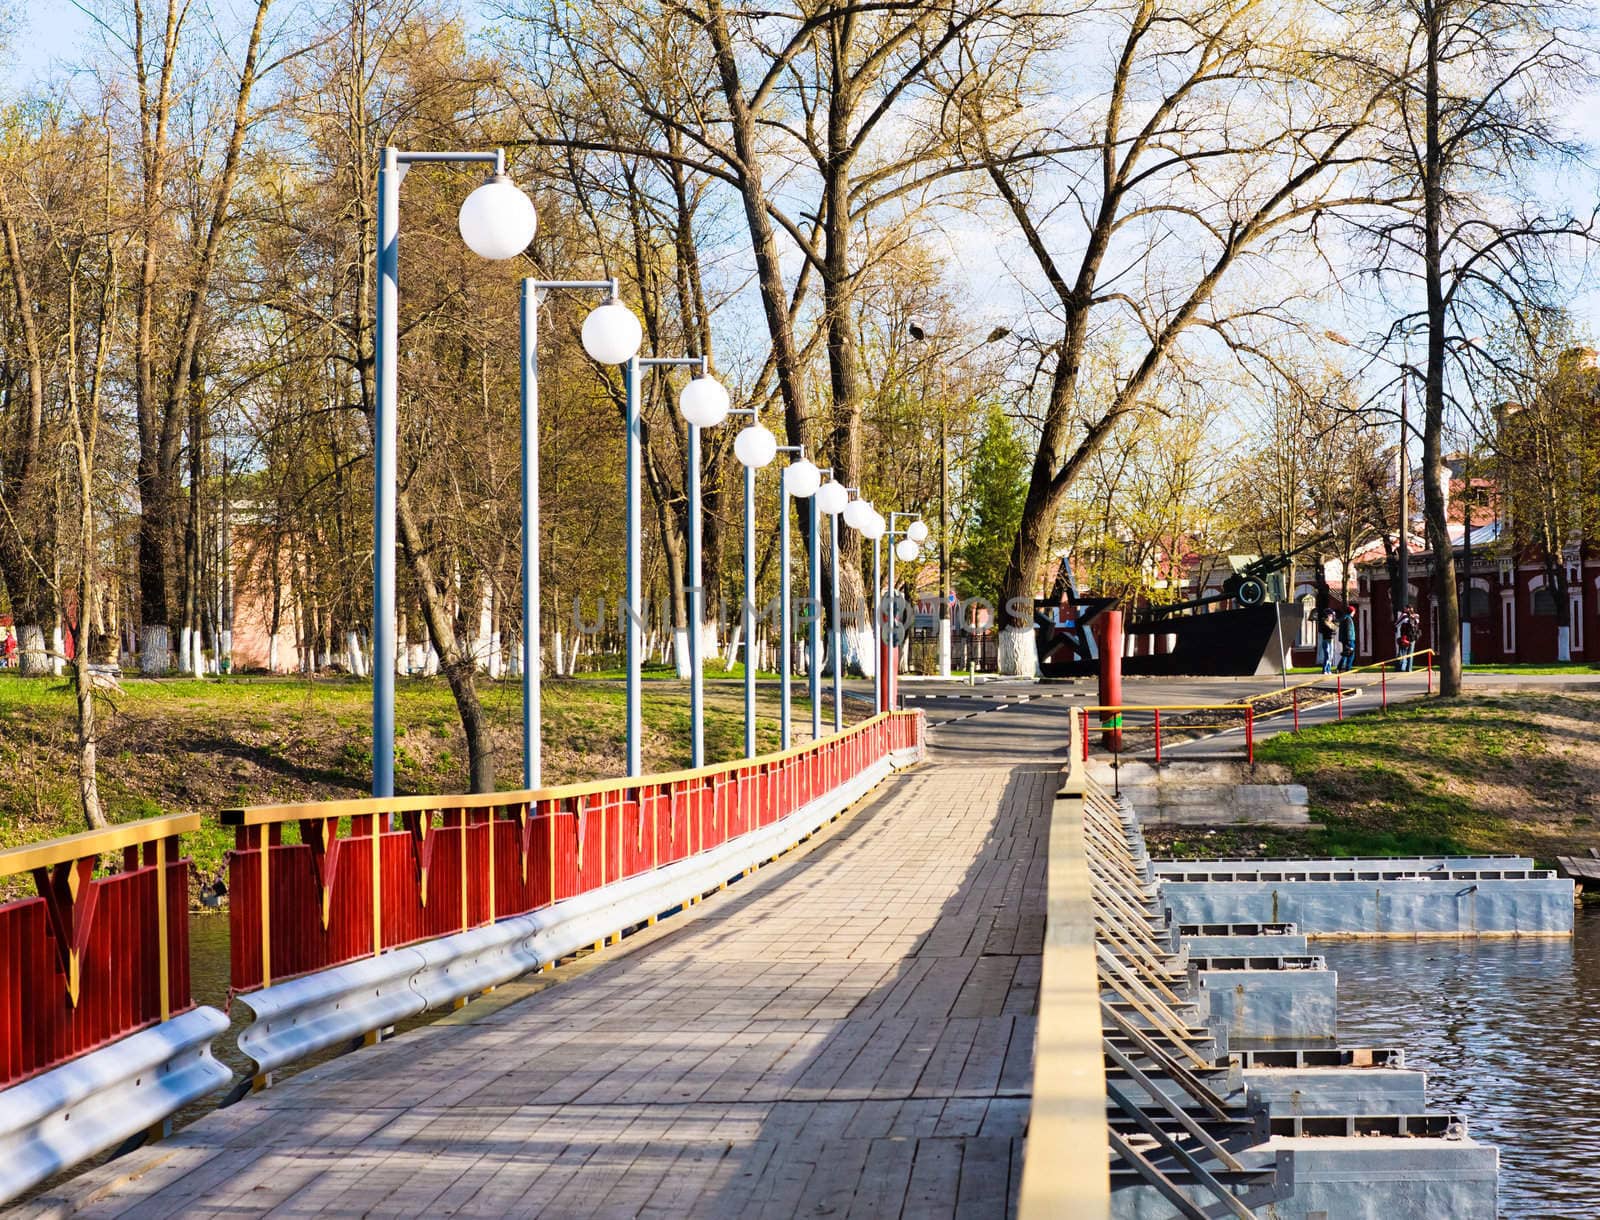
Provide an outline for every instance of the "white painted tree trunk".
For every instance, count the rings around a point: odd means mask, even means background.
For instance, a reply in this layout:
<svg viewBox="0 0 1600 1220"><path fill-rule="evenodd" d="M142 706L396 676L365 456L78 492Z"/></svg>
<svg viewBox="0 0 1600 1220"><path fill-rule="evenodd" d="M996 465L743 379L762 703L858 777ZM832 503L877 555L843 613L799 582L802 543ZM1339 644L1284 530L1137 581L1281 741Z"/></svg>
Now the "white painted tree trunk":
<svg viewBox="0 0 1600 1220"><path fill-rule="evenodd" d="M1570 626L1559 626L1558 630L1557 649L1557 659L1561 662L1567 662L1571 660L1571 631ZM1468 658L1468 650L1464 647L1463 652L1464 663Z"/></svg>
<svg viewBox="0 0 1600 1220"><path fill-rule="evenodd" d="M431 645L427 650L424 662L423 671L426 676L436 676L439 668L439 657L437 652Z"/></svg>
<svg viewBox="0 0 1600 1220"><path fill-rule="evenodd" d="M491 679L499 679L502 674L504 665L503 656L503 646L500 633L496 631L490 634L489 640L488 663L488 674Z"/></svg>
<svg viewBox="0 0 1600 1220"><path fill-rule="evenodd" d="M160 676L165 674L170 666L170 639L168 626L160 625L145 625L141 631L139 654L140 672L146 676Z"/></svg>
<svg viewBox="0 0 1600 1220"><path fill-rule="evenodd" d="M870 657L873 650L872 632L869 625L857 625L849 627L842 632L842 646L844 653L847 674L852 668L859 668L866 676L871 677L875 672L875 665Z"/></svg>
<svg viewBox="0 0 1600 1220"><path fill-rule="evenodd" d="M952 629L953 625L950 619L944 618L939 621L938 649L939 653L939 673L942 678L950 679L952 672Z"/></svg>
<svg viewBox="0 0 1600 1220"><path fill-rule="evenodd" d="M730 673L738 659L743 628L742 623L736 625L730 638L726 656L725 671Z"/></svg>
<svg viewBox="0 0 1600 1220"><path fill-rule="evenodd" d="M233 634L231 629L225 629L221 634L219 658L219 673L221 668L221 660L227 659L229 673L232 669Z"/></svg>
<svg viewBox="0 0 1600 1220"><path fill-rule="evenodd" d="M553 676L561 676L568 671L564 670L565 656L563 634L559 626L554 633L551 652L552 658Z"/></svg>
<svg viewBox="0 0 1600 1220"><path fill-rule="evenodd" d="M350 670L356 676L364 679L367 675L367 667L362 652L360 641L356 632L352 631L347 633L346 642Z"/></svg>
<svg viewBox="0 0 1600 1220"><path fill-rule="evenodd" d="M409 656L407 660L405 672L409 674L419 674L424 670L427 658L427 647L421 642L409 644Z"/></svg>
<svg viewBox="0 0 1600 1220"><path fill-rule="evenodd" d="M998 650L998 668L1001 675L1031 678L1037 677L1037 656L1033 627L1007 627L1001 629Z"/></svg>
<svg viewBox="0 0 1600 1220"><path fill-rule="evenodd" d="M21 677L43 677L51 674L52 668L42 627L36 624L22 624L16 628L19 650L18 655Z"/></svg>
<svg viewBox="0 0 1600 1220"><path fill-rule="evenodd" d="M269 662L268 664L269 672L275 674L279 672L279 662L280 660L278 639L274 635L269 642Z"/></svg>
<svg viewBox="0 0 1600 1220"><path fill-rule="evenodd" d="M50 651L49 666L53 676L60 677L64 675L66 664L64 653L65 641L62 629L58 623L52 630L52 646Z"/></svg>
<svg viewBox="0 0 1600 1220"><path fill-rule="evenodd" d="M192 629L187 625L180 628L179 635L178 660L178 672L182 675L193 675Z"/></svg>
<svg viewBox="0 0 1600 1220"><path fill-rule="evenodd" d="M673 630L673 652L677 678L686 679L691 676L691 661L689 653L690 634L686 628Z"/></svg>
<svg viewBox="0 0 1600 1220"><path fill-rule="evenodd" d="M208 671L204 649L202 633L197 629L191 632L191 647L192 651L191 670L197 676L204 676Z"/></svg>
<svg viewBox="0 0 1600 1220"><path fill-rule="evenodd" d="M576 672L576 664L579 656L582 639L581 635L575 635L573 641L566 672L570 676Z"/></svg>

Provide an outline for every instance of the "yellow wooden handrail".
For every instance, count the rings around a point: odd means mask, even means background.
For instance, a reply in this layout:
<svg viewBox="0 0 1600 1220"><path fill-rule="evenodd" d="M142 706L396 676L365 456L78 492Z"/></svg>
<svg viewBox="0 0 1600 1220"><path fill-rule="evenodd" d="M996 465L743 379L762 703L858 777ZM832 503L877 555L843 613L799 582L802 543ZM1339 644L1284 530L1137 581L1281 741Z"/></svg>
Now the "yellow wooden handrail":
<svg viewBox="0 0 1600 1220"><path fill-rule="evenodd" d="M200 827L201 815L196 813L166 815L117 824L44 841L0 850L0 877L29 873L36 869L45 868L195 831Z"/></svg>
<svg viewBox="0 0 1600 1220"><path fill-rule="evenodd" d="M1092 884L1085 841L1086 772L1079 756L1078 717L1072 717L1070 763L1051 812L1047 867L1047 908L1042 959L1032 1098L1019 1202L1021 1220L1105 1220L1110 1214L1109 1161L1106 1114L1107 1101Z"/></svg>
<svg viewBox="0 0 1600 1220"><path fill-rule="evenodd" d="M250 806L224 809L218 814L223 825L248 826L292 822L303 819L360 816L425 811L492 808L574 798L625 788L675 783L727 774L747 767L770 765L820 749L832 741L866 730L895 716L916 715L912 712L884 712L823 738L792 747L786 751L628 779L613 778L531 790L515 790L476 794L399 796L384 798L351 798L291 804Z"/></svg>
<svg viewBox="0 0 1600 1220"><path fill-rule="evenodd" d="M1253 705L1255 701L1285 694L1324 684L1329 679L1333 679L1342 675L1385 670L1397 664L1401 658L1396 657L1387 660L1354 667L1348 670L1320 673L1305 681L1246 696L1237 701L1233 706ZM1417 649L1409 654L1413 662L1436 656L1436 650L1430 649ZM1395 670L1394 673L1416 672Z"/></svg>

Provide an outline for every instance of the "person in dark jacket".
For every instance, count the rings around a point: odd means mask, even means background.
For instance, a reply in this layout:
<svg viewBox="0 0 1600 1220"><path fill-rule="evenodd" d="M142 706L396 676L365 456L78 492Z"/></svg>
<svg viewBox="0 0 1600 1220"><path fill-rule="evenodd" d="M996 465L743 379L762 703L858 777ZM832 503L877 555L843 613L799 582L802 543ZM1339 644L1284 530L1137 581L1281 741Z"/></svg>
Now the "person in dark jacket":
<svg viewBox="0 0 1600 1220"><path fill-rule="evenodd" d="M1341 671L1348 672L1353 668L1355 659L1357 635L1357 628L1354 607L1346 605L1338 619L1338 637L1340 645L1339 667Z"/></svg>
<svg viewBox="0 0 1600 1220"><path fill-rule="evenodd" d="M1331 673L1334 661L1334 649L1337 632L1336 620L1332 609L1321 611L1316 620L1318 638L1317 643L1317 662L1324 674Z"/></svg>

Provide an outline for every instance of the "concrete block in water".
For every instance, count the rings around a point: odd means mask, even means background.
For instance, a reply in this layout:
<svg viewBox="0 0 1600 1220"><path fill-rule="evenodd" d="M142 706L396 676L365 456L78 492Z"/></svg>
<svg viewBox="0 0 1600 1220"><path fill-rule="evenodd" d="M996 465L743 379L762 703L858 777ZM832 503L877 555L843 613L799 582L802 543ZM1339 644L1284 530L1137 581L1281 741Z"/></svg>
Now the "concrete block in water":
<svg viewBox="0 0 1600 1220"><path fill-rule="evenodd" d="M1352 1068L1249 1068L1242 1073L1248 1096L1265 1104L1273 1116L1355 1114L1417 1114L1426 1110L1425 1075L1422 1071L1378 1067Z"/></svg>
<svg viewBox="0 0 1600 1220"><path fill-rule="evenodd" d="M1376 1136L1313 1137L1276 1137L1239 1155L1246 1164L1265 1164L1280 1150L1293 1153L1294 1188L1292 1197L1260 1211L1276 1220L1398 1220L1415 1217L1461 1220L1495 1220L1497 1213L1498 1150L1467 1138L1399 1138Z"/></svg>
<svg viewBox="0 0 1600 1220"><path fill-rule="evenodd" d="M1334 1039L1337 1035L1337 973L1323 969L1208 969L1197 972L1200 996L1208 1003L1209 1024L1226 1031L1229 1039Z"/></svg>
<svg viewBox="0 0 1600 1220"><path fill-rule="evenodd" d="M1230 956L1264 956L1299 955L1307 953L1308 941L1304 933L1261 935L1183 936L1179 938L1179 948L1187 948L1190 958Z"/></svg>
<svg viewBox="0 0 1600 1220"><path fill-rule="evenodd" d="M1162 881L1161 898L1176 923L1292 922L1306 934L1409 937L1497 935L1571 935L1573 928L1573 882L1549 875L1484 881L1439 875L1429 878L1388 878L1372 881Z"/></svg>
<svg viewBox="0 0 1600 1220"><path fill-rule="evenodd" d="M1247 1166L1269 1168L1280 1154L1288 1156L1292 1193L1286 1198L1254 1205L1257 1216L1278 1220L1496 1220L1498 1150L1466 1138L1426 1138L1373 1136L1305 1137L1276 1136L1237 1155ZM1118 1220L1170 1220L1174 1207L1150 1186L1140 1184L1113 1191L1111 1214ZM1216 1198L1198 1187L1186 1187L1183 1192L1202 1206L1214 1205Z"/></svg>

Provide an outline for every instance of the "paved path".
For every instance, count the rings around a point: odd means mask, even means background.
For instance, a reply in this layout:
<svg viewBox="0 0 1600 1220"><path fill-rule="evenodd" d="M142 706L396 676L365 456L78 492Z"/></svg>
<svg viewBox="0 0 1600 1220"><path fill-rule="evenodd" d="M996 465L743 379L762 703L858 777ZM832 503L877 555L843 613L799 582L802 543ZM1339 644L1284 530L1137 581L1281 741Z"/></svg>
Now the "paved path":
<svg viewBox="0 0 1600 1220"><path fill-rule="evenodd" d="M1064 721L1059 707L1023 706L936 732L930 762L885 784L874 797L810 845L701 906L582 964L575 977L506 1005L498 994L438 1023L315 1069L191 1126L169 1141L89 1172L36 1203L34 1211L81 1209L92 1215L861 1216L1004 1216L1014 1206L1028 1108L1045 879L1046 819Z"/></svg>

